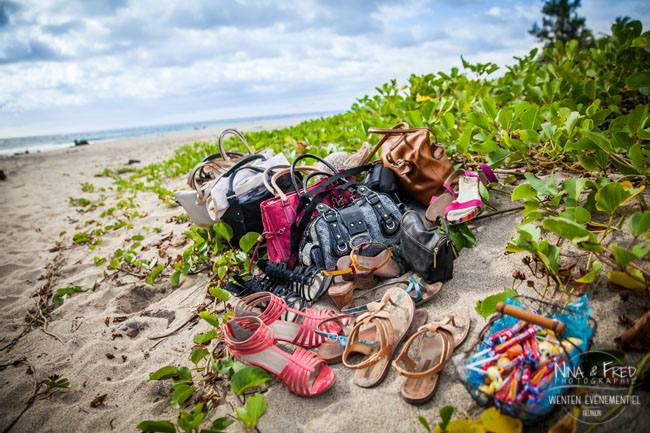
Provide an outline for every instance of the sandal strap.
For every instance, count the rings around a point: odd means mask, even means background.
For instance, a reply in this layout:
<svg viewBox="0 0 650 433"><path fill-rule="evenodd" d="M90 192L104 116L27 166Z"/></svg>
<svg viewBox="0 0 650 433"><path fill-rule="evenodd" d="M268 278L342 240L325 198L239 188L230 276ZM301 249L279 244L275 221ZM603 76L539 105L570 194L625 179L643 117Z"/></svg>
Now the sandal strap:
<svg viewBox="0 0 650 433"><path fill-rule="evenodd" d="M378 363L385 356L392 354L394 331L390 319L390 314L386 311L382 311L385 306L393 303L389 297L387 301L382 300L368 304L368 311L358 317L354 327L350 334L342 357L342 361L345 366L352 369L362 369ZM360 363L356 364L349 364L347 360L350 354L356 352L366 355L371 355L372 347L362 342L359 337L360 330L362 325L368 325L372 323L375 325L378 337L379 350Z"/></svg>
<svg viewBox="0 0 650 433"><path fill-rule="evenodd" d="M483 207L483 201L478 199L474 199L464 202L454 202L449 204L444 210L445 214L450 211L455 210L468 209L472 207L481 208Z"/></svg>
<svg viewBox="0 0 650 433"><path fill-rule="evenodd" d="M223 337L226 344L230 351L234 356L254 354L260 352L273 345L274 335L271 329L262 322L259 318L251 316L246 316L242 317L231 317L229 321L221 327ZM245 330L252 332L251 336L242 341L236 338L232 328L233 325L238 326Z"/></svg>
<svg viewBox="0 0 650 433"><path fill-rule="evenodd" d="M408 378L419 379L427 377L442 370L453 353L453 337L449 331L438 324L434 323L423 326L406 341L400 353L392 363L393 369L399 374ZM408 354L409 349L417 337L427 332L432 332L438 335L442 341L443 348L439 362L429 369L419 372L412 371L416 368L416 362ZM405 365L406 369L400 366L400 362Z"/></svg>
<svg viewBox="0 0 650 433"><path fill-rule="evenodd" d="M278 380L293 393L297 395L307 396L312 395L311 390L309 385L310 377L316 370L319 365L326 365L325 361L309 351L298 346L292 354L287 356L289 360L285 367L278 376Z"/></svg>
<svg viewBox="0 0 650 433"><path fill-rule="evenodd" d="M356 274L357 271L363 272L369 275L387 264L393 256L393 254L390 248L384 244L379 242L363 242L352 249L350 253L351 265L349 268L341 270L323 271L322 274L328 276L336 276L351 273ZM380 245L389 252L385 260L380 264L378 266L370 267L365 266L358 262L358 258L357 249L360 253L363 247L374 244L375 245Z"/></svg>

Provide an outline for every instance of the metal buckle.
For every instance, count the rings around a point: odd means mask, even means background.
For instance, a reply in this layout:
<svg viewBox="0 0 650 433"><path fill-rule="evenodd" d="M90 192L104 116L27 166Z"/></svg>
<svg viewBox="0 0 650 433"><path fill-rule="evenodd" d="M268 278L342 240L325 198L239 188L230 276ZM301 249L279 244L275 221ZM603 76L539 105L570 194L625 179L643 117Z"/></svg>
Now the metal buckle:
<svg viewBox="0 0 650 433"><path fill-rule="evenodd" d="M403 160L399 160L396 162L391 163L391 166L395 168L398 168L404 165L405 163L405 161Z"/></svg>

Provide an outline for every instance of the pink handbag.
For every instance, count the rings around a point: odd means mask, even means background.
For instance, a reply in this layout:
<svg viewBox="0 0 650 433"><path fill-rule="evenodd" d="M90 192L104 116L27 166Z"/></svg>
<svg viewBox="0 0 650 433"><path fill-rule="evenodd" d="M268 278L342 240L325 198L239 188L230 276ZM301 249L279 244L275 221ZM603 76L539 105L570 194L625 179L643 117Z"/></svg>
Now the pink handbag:
<svg viewBox="0 0 650 433"><path fill-rule="evenodd" d="M296 218L296 211L299 201L299 197L295 191L287 194L282 191L277 185L277 180L280 176L285 175L291 171L289 166L277 166L271 168L264 174L263 179L265 185L269 191L277 196L261 203L260 207L262 215L262 221L267 242L267 252L270 260L277 263L284 261L290 256L290 229L292 224ZM303 173L318 172L318 168L307 166L297 167L294 170ZM274 174L269 184L268 177L268 171L274 169L283 168L285 169ZM308 190L312 190L327 179L324 179L309 187ZM325 197L324 202L331 202L330 197Z"/></svg>

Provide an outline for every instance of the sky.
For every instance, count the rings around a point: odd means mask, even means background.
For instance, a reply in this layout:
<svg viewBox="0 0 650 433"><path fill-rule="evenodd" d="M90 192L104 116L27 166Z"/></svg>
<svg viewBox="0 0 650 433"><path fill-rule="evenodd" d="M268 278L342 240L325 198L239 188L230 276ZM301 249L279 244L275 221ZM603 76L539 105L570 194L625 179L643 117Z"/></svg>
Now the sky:
<svg viewBox="0 0 650 433"><path fill-rule="evenodd" d="M527 32L535 22L541 23L542 0L417 0L413 1L351 0L173 0L0 0L0 138L174 123L272 115L346 110L361 96L375 92L375 87L394 78L404 85L410 75L450 70L453 66L462 67L460 56L473 63L490 61L502 66L513 62L512 57L525 55L539 43ZM650 0L584 0L578 11L594 34L607 33L616 16L628 16L642 21L646 30L650 27Z"/></svg>

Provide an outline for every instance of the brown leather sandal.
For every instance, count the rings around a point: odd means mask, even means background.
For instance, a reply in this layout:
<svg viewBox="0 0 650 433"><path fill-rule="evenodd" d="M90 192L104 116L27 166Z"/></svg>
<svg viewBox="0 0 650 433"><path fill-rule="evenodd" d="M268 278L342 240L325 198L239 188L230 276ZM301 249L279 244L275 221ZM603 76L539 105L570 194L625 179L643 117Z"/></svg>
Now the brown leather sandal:
<svg viewBox="0 0 650 433"><path fill-rule="evenodd" d="M355 314L345 314L329 318L321 322L317 327L316 333L329 339L322 343L318 348L318 356L323 359L329 364L333 364L341 362L343 353L353 326ZM424 309L416 309L414 315L413 321L406 334L405 338L407 338L415 332L428 321L428 312ZM376 337L376 327L370 326L360 332L360 341L372 344ZM328 328L328 323L333 321L338 324L341 329L340 333L336 334L319 330ZM344 318L348 318L348 325L344 324Z"/></svg>
<svg viewBox="0 0 650 433"><path fill-rule="evenodd" d="M337 264L337 270L331 271L323 271L323 275L330 276L341 276L344 281L337 283L331 285L328 291L329 296L340 309L349 302L353 296L354 290L366 290L375 286L378 281L375 277L384 278L393 278L403 273L401 266L393 259L393 255L389 247L379 243L371 242L369 243L362 243L352 249L349 256L340 258ZM360 253L364 247L373 244L377 244L382 245L385 249L379 254L373 257L360 256Z"/></svg>
<svg viewBox="0 0 650 433"><path fill-rule="evenodd" d="M350 334L342 356L342 362L346 367L357 370L354 376L354 383L361 387L368 388L373 387L381 383L387 374L389 365L395 351L405 336L414 318L415 307L412 299L404 290L397 288L391 288L386 292L381 301L373 302L367 305L367 311L357 317L356 322ZM361 333L372 325L376 328L375 337L371 344L367 344L361 341ZM352 360L354 354L360 354L364 357L358 363Z"/></svg>
<svg viewBox="0 0 650 433"><path fill-rule="evenodd" d="M436 392L439 375L453 354L455 348L459 346L467 337L470 325L469 315L465 312L453 312L427 325L420 327L418 331L410 337L404 345L401 352L392 363L392 368L406 379L401 387L400 392L405 401L412 404L423 404L430 400ZM408 354L413 343L419 339L414 360Z"/></svg>

